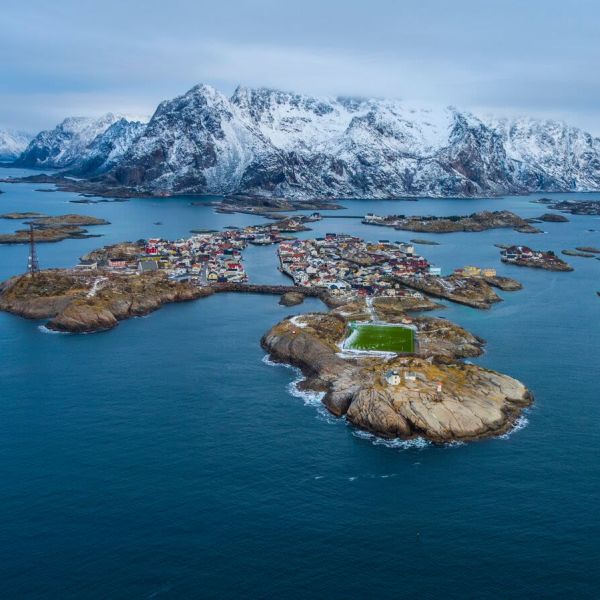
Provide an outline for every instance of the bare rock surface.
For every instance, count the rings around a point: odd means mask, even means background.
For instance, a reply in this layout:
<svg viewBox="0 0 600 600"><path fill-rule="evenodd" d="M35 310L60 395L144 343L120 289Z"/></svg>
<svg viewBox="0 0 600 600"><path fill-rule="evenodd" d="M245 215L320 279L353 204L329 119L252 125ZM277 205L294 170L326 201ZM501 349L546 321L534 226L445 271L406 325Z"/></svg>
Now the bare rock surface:
<svg viewBox="0 0 600 600"><path fill-rule="evenodd" d="M304 295L298 292L288 292L283 294L280 299L279 304L285 306L294 306L300 304L304 302Z"/></svg>
<svg viewBox="0 0 600 600"><path fill-rule="evenodd" d="M74 333L89 333L113 328L122 320L150 313L167 303L191 300L211 294L213 290L193 286L186 283L169 281L164 273L159 272L140 275L119 275L102 271L76 272L69 270L58 269L42 271L32 276L28 274L14 277L0 285L0 309L14 314L33 319L49 319L47 327L55 330Z"/></svg>
<svg viewBox="0 0 600 600"><path fill-rule="evenodd" d="M404 277L400 279L401 283L407 287L417 290L434 297L441 298L476 308L488 309L495 303L502 300L494 291L489 283L482 278L468 277L463 277L456 275L451 275L447 277L428 276L416 277Z"/></svg>
<svg viewBox="0 0 600 600"><path fill-rule="evenodd" d="M457 358L481 354L484 341L445 319L415 318L408 321L418 329L418 351L412 356L378 356L369 353L347 356L339 351L339 345L345 336L348 319L364 314L364 307L355 304L339 308L329 314L313 313L286 319L267 332L261 342L272 359L299 367L306 376L305 387L325 392L323 403L333 415L344 416L357 427L386 438L408 438L420 436L435 442L447 442L479 439L502 434L512 428L523 409L532 402L532 395L522 383L511 377L475 365L459 362ZM385 373L393 369L402 375L402 382L392 386L385 378Z"/></svg>

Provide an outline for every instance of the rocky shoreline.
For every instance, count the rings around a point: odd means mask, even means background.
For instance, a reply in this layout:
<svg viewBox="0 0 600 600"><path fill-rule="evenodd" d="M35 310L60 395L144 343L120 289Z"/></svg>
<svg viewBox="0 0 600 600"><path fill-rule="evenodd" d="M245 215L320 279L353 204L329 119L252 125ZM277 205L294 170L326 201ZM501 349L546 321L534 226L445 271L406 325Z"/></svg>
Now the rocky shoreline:
<svg viewBox="0 0 600 600"><path fill-rule="evenodd" d="M277 219L290 218L277 214L283 212L291 212L301 210L338 210L346 208L330 201L312 200L307 200L301 201L275 197L268 197L249 195L234 195L228 196L219 201L213 202L210 204L215 207L216 212L227 214L238 213L258 215L268 218Z"/></svg>
<svg viewBox="0 0 600 600"><path fill-rule="evenodd" d="M499 228L511 228L518 232L525 233L542 233L539 229L533 226L524 219L509 211L484 211L466 216L452 216L448 217L428 216L416 216L394 215L382 216L367 214L362 222L366 224L393 228L397 230L404 230L425 233L479 232Z"/></svg>
<svg viewBox="0 0 600 600"><path fill-rule="evenodd" d="M381 437L410 439L418 436L437 443L476 440L503 434L512 428L524 409L533 401L532 395L522 383L508 376L477 366L460 362L460 357L481 355L484 342L458 326L442 319L417 318L409 321L419 333L419 350L415 355L385 357L368 354L347 356L340 352L340 345L346 334L349 321L366 312L365 306L343 306L329 314L315 313L284 319L263 336L261 343L273 361L289 364L301 369L305 377L303 388L324 393L322 402L333 415L344 416L355 426ZM400 382L390 384L386 378L390 372L397 373ZM404 323L409 320L404 314Z"/></svg>
<svg viewBox="0 0 600 600"><path fill-rule="evenodd" d="M22 220L25 224L33 226L35 241L41 243L49 243L62 241L66 239L80 239L100 236L93 234L89 234L85 227L111 224L107 221L96 217L74 214L70 214L54 216L47 216L40 213L22 212L24 213L8 213L0 215L1 219ZM30 229L20 229L11 234L0 234L0 244L30 243Z"/></svg>
<svg viewBox="0 0 600 600"><path fill-rule="evenodd" d="M561 259L552 251L537 251L524 246L508 246L501 250L501 261L505 263L521 267L527 267L558 272L565 272L574 271L573 267Z"/></svg>
<svg viewBox="0 0 600 600"><path fill-rule="evenodd" d="M547 205L550 209L574 215L596 216L600 216L600 202L591 200L592 201L580 200L568 200L556 201L546 198L540 198L542 199L532 200L533 203L543 204Z"/></svg>
<svg viewBox="0 0 600 600"><path fill-rule="evenodd" d="M595 257L595 253L590 252L586 252L578 249L565 249L560 252L564 255L569 256L589 258L593 258Z"/></svg>
<svg viewBox="0 0 600 600"><path fill-rule="evenodd" d="M531 394L521 383L507 376L460 360L481 355L485 342L454 323L440 317L410 316L410 312L435 309L441 307L424 296L376 297L366 300L355 295L332 294L325 288L300 288L293 286L222 283L202 287L189 282L170 280L164 272L122 273L101 269L54 269L14 277L0 285L0 309L30 319L47 319L46 327L56 332L87 333L111 330L123 320L148 314L168 303L190 301L217 293L255 293L281 295L281 304L289 306L302 302L305 296L318 297L331 307L331 311L288 318L276 325L262 338L261 343L273 360L300 367L305 375L304 388L325 393L323 402L333 415L344 416L356 426L382 437L423 437L434 442L468 441L503 434L514 425L522 410L532 402ZM340 350L351 321L373 321L412 327L418 340L414 354L406 355L354 352L349 355ZM484 308L498 300L489 283L480 279L451 276L445 283L457 281L462 291L449 299L465 303L465 294L477 292L479 300L470 299L469 305ZM136 243L122 243L89 253L87 260L99 261L134 255L140 250ZM386 377L390 370L402 374L402 385L388 385ZM501 282L505 289L514 285Z"/></svg>
<svg viewBox="0 0 600 600"><path fill-rule="evenodd" d="M212 291L185 283L169 281L161 272L141 275L119 275L104 273L78 272L63 269L52 269L36 273L33 277L29 274L13 277L0 285L0 309L29 319L49 319L45 326L51 330L74 333L90 333L112 329L122 320L147 314L156 310L166 303L186 301L209 295Z"/></svg>
<svg viewBox="0 0 600 600"><path fill-rule="evenodd" d="M475 308L488 309L494 304L503 300L492 290L492 279L497 287L509 291L520 289L520 284L514 280L506 278L488 278L488 280L482 278L460 277L456 275L445 277L432 276L412 277L405 277L400 279L401 283L405 286L434 297L444 299Z"/></svg>

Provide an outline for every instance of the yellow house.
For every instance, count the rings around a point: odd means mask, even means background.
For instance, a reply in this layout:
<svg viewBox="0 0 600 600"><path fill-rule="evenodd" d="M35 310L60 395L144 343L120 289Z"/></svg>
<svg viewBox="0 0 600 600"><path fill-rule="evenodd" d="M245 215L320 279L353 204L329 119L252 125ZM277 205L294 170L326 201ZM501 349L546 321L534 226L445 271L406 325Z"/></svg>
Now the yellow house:
<svg viewBox="0 0 600 600"><path fill-rule="evenodd" d="M476 277L481 275L481 270L479 267L471 266L464 266L463 271L464 275L468 277Z"/></svg>

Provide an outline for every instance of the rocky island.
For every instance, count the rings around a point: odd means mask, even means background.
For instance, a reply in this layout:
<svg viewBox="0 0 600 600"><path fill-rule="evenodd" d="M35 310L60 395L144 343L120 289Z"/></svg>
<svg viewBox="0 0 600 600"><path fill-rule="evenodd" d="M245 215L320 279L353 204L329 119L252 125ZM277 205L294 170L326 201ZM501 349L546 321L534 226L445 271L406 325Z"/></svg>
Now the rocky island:
<svg viewBox="0 0 600 600"><path fill-rule="evenodd" d="M105 273L99 274L88 271L78 271L57 269L38 272L34 277L28 274L12 278L0 285L0 309L29 319L49 319L45 326L52 330L75 333L88 333L112 329L121 320L150 313L166 303L190 300L207 295L211 292L187 283L170 281L164 273L150 273L139 276L127 274Z"/></svg>
<svg viewBox="0 0 600 600"><path fill-rule="evenodd" d="M57 242L67 239L79 239L99 236L91 234L84 227L110 224L106 220L90 216L71 214L52 216L47 216L40 213L27 213L8 213L0 216L0 218L15 220L25 220L24 223L33 227L35 241L42 243ZM0 234L0 244L30 243L30 229L20 229L11 234Z"/></svg>
<svg viewBox="0 0 600 600"><path fill-rule="evenodd" d="M559 214L551 213L544 213L537 219L544 222L551 222L560 223L569 222L569 219L563 215Z"/></svg>
<svg viewBox="0 0 600 600"><path fill-rule="evenodd" d="M557 257L553 251L541 251L533 250L526 246L509 246L501 250L501 258L502 262L518 266L535 268L553 271L573 271L573 269L568 263Z"/></svg>
<svg viewBox="0 0 600 600"><path fill-rule="evenodd" d="M596 254L589 252L584 251L577 249L565 249L560 252L564 255L569 256L571 256L589 258L594 258Z"/></svg>
<svg viewBox="0 0 600 600"><path fill-rule="evenodd" d="M475 308L488 309L495 303L502 301L502 298L495 293L492 287L496 287L504 291L515 291L523 288L519 282L511 278L495 276L466 276L462 273L455 273L446 277L435 276L405 277L399 279L404 286L420 291L430 296L444 299Z"/></svg>
<svg viewBox="0 0 600 600"><path fill-rule="evenodd" d="M575 215L600 216L600 201L594 200L587 201L581 200L566 200L556 201L546 198L540 198L531 202L548 205L546 206L551 209Z"/></svg>
<svg viewBox="0 0 600 600"><path fill-rule="evenodd" d="M37 212L15 212L9 213L0 214L0 219L13 220L21 220L37 218L45 217L47 215Z"/></svg>
<svg viewBox="0 0 600 600"><path fill-rule="evenodd" d="M381 216L370 213L364 217L363 223L367 224L393 228L397 230L404 230L427 233L477 232L499 228L510 228L522 233L541 233L541 230L534 227L524 219L509 211L484 211L466 216L415 216L395 215Z"/></svg>
<svg viewBox="0 0 600 600"><path fill-rule="evenodd" d="M442 320L421 318L417 321L406 316L401 319L415 330L419 341L419 350L411 354L347 353L340 350L343 340L348 334L349 316L353 319L358 308L354 306L327 314L313 313L285 319L266 333L261 342L271 359L300 368L304 375L303 388L323 393L322 402L333 415L346 417L353 425L382 437L410 439L417 436L439 443L474 440L503 434L514 426L523 409L532 403L532 395L522 383L508 376L477 366L460 362L459 357L479 355L484 342L459 327Z"/></svg>
<svg viewBox="0 0 600 600"><path fill-rule="evenodd" d="M425 239L419 238L415 238L410 240L411 243L419 245L430 245L434 246L436 245L440 245L440 243L436 241Z"/></svg>
<svg viewBox="0 0 600 600"><path fill-rule="evenodd" d="M270 217L279 212L289 212L301 210L334 210L343 209L344 207L331 201L315 200L305 200L301 201L284 198L237 194L238 195L227 196L221 200L212 203L217 212L229 214L230 213L244 213Z"/></svg>

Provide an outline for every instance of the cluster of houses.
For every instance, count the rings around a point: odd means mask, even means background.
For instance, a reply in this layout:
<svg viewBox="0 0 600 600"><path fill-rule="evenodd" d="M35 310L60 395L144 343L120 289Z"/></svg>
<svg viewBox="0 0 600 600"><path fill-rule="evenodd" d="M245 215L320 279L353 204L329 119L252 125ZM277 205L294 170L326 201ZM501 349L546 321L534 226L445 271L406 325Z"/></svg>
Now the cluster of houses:
<svg viewBox="0 0 600 600"><path fill-rule="evenodd" d="M135 273L142 274L162 270L173 280L190 280L202 285L213 282L243 282L248 279L243 266L241 251L246 247L250 234L244 230L227 230L227 231L194 235L189 238L172 241L159 238L151 238L146 241L139 254L120 258L110 258L100 263L92 261L81 261L77 268L89 270L98 268L119 273L131 274Z"/></svg>
<svg viewBox="0 0 600 600"><path fill-rule="evenodd" d="M396 295L401 294L397 280L406 277L411 277L435 273L439 274L439 270L431 266L425 258L416 254L412 245L401 242L391 242L387 240L371 243L350 235L329 233L323 238L308 240L291 240L281 242L278 249L281 271L293 279L295 285L307 287L326 287L333 291L338 290L342 291L355 290L364 295Z"/></svg>
<svg viewBox="0 0 600 600"><path fill-rule="evenodd" d="M139 254L99 261L83 260L75 267L79 270L91 270L99 268L115 272L131 274L141 274L161 270L166 271L172 280L188 280L201 285L225 282L246 282L247 278L242 259L242 252L249 243L259 245L276 244L286 239L282 234L307 229L303 223L320 220L320 214L315 214L291 218L287 217L265 225L248 226L243 229L232 227L220 232L199 232L187 238L172 241L160 238L151 238L146 241Z"/></svg>
<svg viewBox="0 0 600 600"><path fill-rule="evenodd" d="M221 282L243 282L248 279L244 269L241 253L248 243L237 229L215 233L197 234L189 238L175 241L163 240L159 238L152 238L147 241L144 255L139 257L138 264L139 273L161 268L167 271L171 279L182 280L193 280L201 284Z"/></svg>
<svg viewBox="0 0 600 600"><path fill-rule="evenodd" d="M501 250L501 261L508 263L531 262L541 261L539 262L551 262L554 260L558 260L552 252L545 252L533 250L526 246L518 245L514 245Z"/></svg>
<svg viewBox="0 0 600 600"><path fill-rule="evenodd" d="M402 386L411 388L417 380L423 381L427 381L425 374L421 372L414 372L403 368L399 370L389 370L384 373L383 380L387 386L395 387ZM439 381L434 381L435 389L434 399L440 401L443 399L443 384Z"/></svg>

